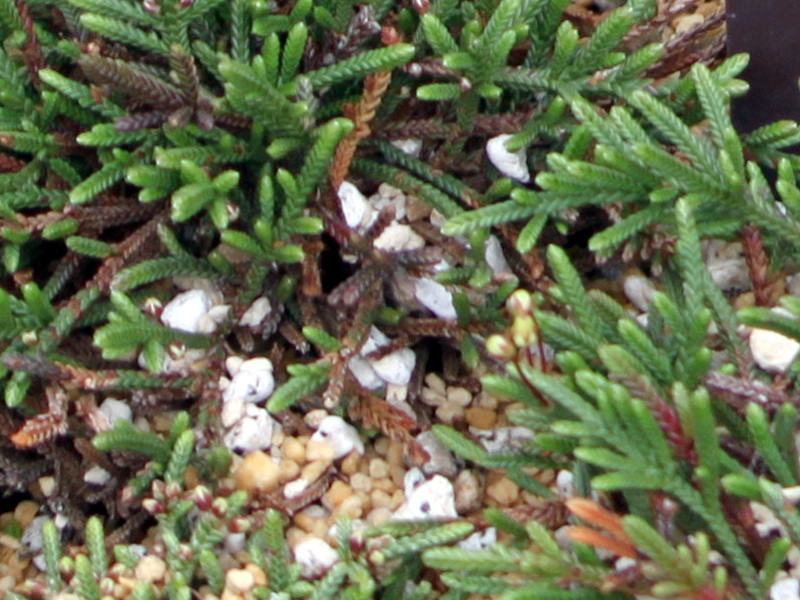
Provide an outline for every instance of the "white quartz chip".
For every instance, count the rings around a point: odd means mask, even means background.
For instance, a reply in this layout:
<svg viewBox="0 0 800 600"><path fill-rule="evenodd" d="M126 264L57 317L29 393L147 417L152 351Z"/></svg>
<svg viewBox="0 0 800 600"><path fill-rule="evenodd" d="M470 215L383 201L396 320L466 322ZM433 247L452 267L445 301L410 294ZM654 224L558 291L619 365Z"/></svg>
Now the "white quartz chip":
<svg viewBox="0 0 800 600"><path fill-rule="evenodd" d="M503 134L489 139L486 145L486 150L489 160L497 169L503 175L522 183L529 183L531 179L529 170L527 164L527 158L524 148L514 152L510 152L506 147L506 143L513 136L509 134Z"/></svg>
<svg viewBox="0 0 800 600"><path fill-rule="evenodd" d="M223 442L228 449L241 452L245 455L257 450L263 450L270 447L273 434L277 424L266 410L251 404L246 404L244 415L230 428L226 432L223 437Z"/></svg>
<svg viewBox="0 0 800 600"><path fill-rule="evenodd" d="M327 442L332 447L334 454L334 459L342 458L354 450L363 455L365 450L357 430L351 425L346 422L340 416L331 415L322 420L316 432L311 436L310 440L316 442Z"/></svg>
<svg viewBox="0 0 800 600"><path fill-rule="evenodd" d="M392 520L410 521L454 519L458 517L455 505L455 493L452 483L446 478L440 475L434 475L431 479L416 486L406 500L392 516Z"/></svg>
<svg viewBox="0 0 800 600"><path fill-rule="evenodd" d="M430 458L422 467L423 471L427 474L432 474L437 473L449 477L455 476L458 471L454 456L444 443L443 443L434 435L432 431L425 431L416 436L416 440L428 454Z"/></svg>
<svg viewBox="0 0 800 600"><path fill-rule="evenodd" d="M267 297L262 296L255 300L242 315L239 320L240 325L254 328L261 324L264 319L271 313L271 305Z"/></svg>
<svg viewBox="0 0 800 600"><path fill-rule="evenodd" d="M797 600L800 596L800 581L795 578L785 578L777 581L771 586L769 593L769 600Z"/></svg>
<svg viewBox="0 0 800 600"><path fill-rule="evenodd" d="M323 540L315 537L311 537L298 543L294 549L294 557L296 562L302 566L302 575L307 578L312 579L319 578L339 561L339 553Z"/></svg>
<svg viewBox="0 0 800 600"><path fill-rule="evenodd" d="M409 383L416 361L416 356L413 350L405 348L400 350L393 352L377 360L370 361L372 367L376 374L384 381L390 384L402 386Z"/></svg>
<svg viewBox="0 0 800 600"><path fill-rule="evenodd" d="M191 333L199 333L203 318L214 305L212 297L204 290L194 289L179 294L172 299L164 308L161 314L161 320L167 327Z"/></svg>
<svg viewBox="0 0 800 600"><path fill-rule="evenodd" d="M415 298L424 306L438 317L444 319L457 319L457 314L453 302L453 296L445 286L435 280L428 278L423 278L415 280Z"/></svg>
<svg viewBox="0 0 800 600"><path fill-rule="evenodd" d="M239 398L250 403L257 403L269 397L274 390L273 366L269 359L259 357L242 362L223 394L223 401L227 402L235 398Z"/></svg>
<svg viewBox="0 0 800 600"><path fill-rule="evenodd" d="M356 186L349 182L345 181L340 186L337 193L342 209L346 224L350 229L355 230L359 229L368 225L372 218L373 214L373 210L365 197Z"/></svg>
<svg viewBox="0 0 800 600"><path fill-rule="evenodd" d="M776 332L767 329L753 328L749 340L750 347L753 358L757 365L764 370L773 373L785 373L795 360L800 352L800 343L793 339ZM785 309L778 307L771 310L777 314L788 317L795 316Z"/></svg>
<svg viewBox="0 0 800 600"><path fill-rule="evenodd" d="M483 531L477 531L458 543L459 548L470 551L478 551L487 549L494 545L497 541L497 531L495 527L490 527Z"/></svg>
<svg viewBox="0 0 800 600"><path fill-rule="evenodd" d="M396 252L420 249L425 246L425 240L408 225L395 223L392 223L383 230L373 243L375 249L391 252Z"/></svg>

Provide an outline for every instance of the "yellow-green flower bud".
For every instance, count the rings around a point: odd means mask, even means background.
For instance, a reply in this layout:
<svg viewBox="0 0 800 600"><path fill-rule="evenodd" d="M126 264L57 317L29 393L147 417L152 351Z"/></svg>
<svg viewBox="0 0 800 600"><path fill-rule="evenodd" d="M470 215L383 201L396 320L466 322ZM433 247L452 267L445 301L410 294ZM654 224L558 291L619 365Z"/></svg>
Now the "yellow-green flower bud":
<svg viewBox="0 0 800 600"><path fill-rule="evenodd" d="M535 322L532 316L529 314L518 316L515 318L510 329L511 339L514 344L519 348L525 348L535 343L537 339Z"/></svg>
<svg viewBox="0 0 800 600"><path fill-rule="evenodd" d="M508 360L513 358L516 354L516 348L503 334L492 334L486 341L486 350L492 357L503 360Z"/></svg>
<svg viewBox="0 0 800 600"><path fill-rule="evenodd" d="M523 289L518 289L510 295L506 302L506 307L511 315L514 317L518 317L531 314L533 310L533 299L531 293Z"/></svg>

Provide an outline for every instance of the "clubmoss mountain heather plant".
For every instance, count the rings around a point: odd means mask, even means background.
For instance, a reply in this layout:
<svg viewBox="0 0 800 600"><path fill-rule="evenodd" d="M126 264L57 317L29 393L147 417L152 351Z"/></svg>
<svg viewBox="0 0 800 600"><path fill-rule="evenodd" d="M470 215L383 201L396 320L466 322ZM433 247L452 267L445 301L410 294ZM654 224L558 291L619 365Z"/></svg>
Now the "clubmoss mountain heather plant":
<svg viewBox="0 0 800 600"><path fill-rule="evenodd" d="M614 598L751 599L796 597L800 587L797 355L800 351L797 255L800 248L799 125L782 120L743 134L731 125L730 101L746 92L744 55L724 56L724 4L705 0L586 2L563 0L296 0L0 0L0 360L0 488L6 496L0 587L9 598L157 599L323 598Z"/></svg>

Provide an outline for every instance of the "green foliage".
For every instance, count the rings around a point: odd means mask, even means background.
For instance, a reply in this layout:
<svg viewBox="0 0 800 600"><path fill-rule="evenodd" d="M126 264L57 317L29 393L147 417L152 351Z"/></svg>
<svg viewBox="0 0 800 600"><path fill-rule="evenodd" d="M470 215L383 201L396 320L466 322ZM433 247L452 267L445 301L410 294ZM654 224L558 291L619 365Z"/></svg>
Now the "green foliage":
<svg viewBox="0 0 800 600"><path fill-rule="evenodd" d="M730 119L731 100L745 92L743 55L718 60L705 28L654 44L675 15L656 0L631 0L595 19L567 12L569 0L435 0L428 2L301 0L285 5L256 0L89 0L0 2L0 277L0 377L8 429L0 476L17 493L30 482L12 466L30 455L41 472L81 476L91 466L115 467L109 489L91 499L54 497L51 505L80 525L82 512L152 517L167 579L136 582L131 598L187 600L204 588L225 597L228 565L219 548L241 539L268 582L252 589L253 598L568 598L765 598L783 563L800 545L800 521L787 501L798 482L796 367L772 379L753 360L741 327L768 329L800 341L800 301L786 295L777 312L778 278L797 270L800 230L799 125L781 120L740 136ZM548 525L495 508L484 511L485 522L507 535L486 549L472 550L456 545L478 529L474 522L394 523L365 531L343 518L337 526L338 563L313 577L295 562L287 540L281 493L252 499L230 485L231 454L217 442L230 433L219 419L222 367L230 356L271 356L278 384L264 407L287 424L320 404L407 442L410 429L363 409L384 402L384 389L361 390L348 362L362 351L374 322L385 328L393 345L425 352L444 347L441 363L455 377L480 371L483 392L517 404L507 418L535 434L501 452L489 452L464 427L433 424L437 439L477 470L498 470L557 512L564 503L574 513L571 548L557 543ZM95 514L84 520L83 550L64 553L55 523L42 529L48 593L100 600L122 574L130 580L142 558L131 545L106 546L106 524ZM708 242L742 240L755 306L736 310L707 267ZM220 318L202 334L171 329L159 320L160 307L186 286L212 292ZM616 289L603 291L585 280L591 263L607 277L630 266L642 267L659 285L645 314L633 314ZM109 427L97 407L113 392L139 416L180 405L168 435L121 419ZM423 276L447 285L457 319L433 318L409 287ZM507 150L522 154L533 182L513 181L486 157L487 141L503 134ZM786 531L786 540L756 543L751 502L763 503ZM573 472L578 499L566 499L535 475L537 469ZM422 241L423 248L386 249L375 242L398 225ZM375 196L355 208L342 206L335 188L344 180ZM401 149L403 139L421 142L414 154ZM623 572L615 571L618 556L634 561ZM702 57L690 69L683 56Z"/></svg>

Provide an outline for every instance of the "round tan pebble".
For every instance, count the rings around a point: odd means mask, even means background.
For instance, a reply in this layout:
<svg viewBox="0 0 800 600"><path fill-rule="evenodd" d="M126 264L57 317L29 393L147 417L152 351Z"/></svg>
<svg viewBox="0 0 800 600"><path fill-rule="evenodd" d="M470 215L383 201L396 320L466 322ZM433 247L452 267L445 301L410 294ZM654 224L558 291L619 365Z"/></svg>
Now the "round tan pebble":
<svg viewBox="0 0 800 600"><path fill-rule="evenodd" d="M361 460L360 455L356 452L351 452L341 462L339 470L344 474L350 476L359 471Z"/></svg>
<svg viewBox="0 0 800 600"><path fill-rule="evenodd" d="M499 506L508 506L512 504L519 498L520 492L518 485L506 477L504 477L488 486L486 492L487 496L495 501Z"/></svg>
<svg viewBox="0 0 800 600"><path fill-rule="evenodd" d="M278 430L274 432L270 441L272 446L277 447L282 446L286 438L286 436L282 430L278 428Z"/></svg>
<svg viewBox="0 0 800 600"><path fill-rule="evenodd" d="M483 496L483 487L477 474L470 470L462 470L457 476L454 483L455 501L456 509L458 513L463 515L471 513L481 508Z"/></svg>
<svg viewBox="0 0 800 600"><path fill-rule="evenodd" d="M220 600L245 600L244 596L241 595L226 589L224 589L220 597Z"/></svg>
<svg viewBox="0 0 800 600"><path fill-rule="evenodd" d="M158 557L151 555L146 555L140 559L135 569L136 578L141 581L154 582L163 581L167 568L165 561Z"/></svg>
<svg viewBox="0 0 800 600"><path fill-rule="evenodd" d="M316 537L324 537L327 532L328 528L327 520L317 515L313 514L313 511L302 511L293 517L293 520L295 524L306 532Z"/></svg>
<svg viewBox="0 0 800 600"><path fill-rule="evenodd" d="M301 477L310 483L314 482L327 470L329 463L318 461L307 464L302 470Z"/></svg>
<svg viewBox="0 0 800 600"><path fill-rule="evenodd" d="M284 483L292 480L299 476L301 470L299 464L292 460L282 460L279 466L280 470L280 482Z"/></svg>
<svg viewBox="0 0 800 600"><path fill-rule="evenodd" d="M38 479L37 482L41 491L44 496L48 497L52 496L55 491L56 486L56 482L54 477L50 476L43 476Z"/></svg>
<svg viewBox="0 0 800 600"><path fill-rule="evenodd" d="M244 568L248 571L253 575L254 581L256 586L266 586L268 583L268 579L263 569L254 563L247 563Z"/></svg>
<svg viewBox="0 0 800 600"><path fill-rule="evenodd" d="M372 480L369 476L362 473L354 473L350 478L349 483L352 489L358 492L364 492L369 493L372 488Z"/></svg>
<svg viewBox="0 0 800 600"><path fill-rule="evenodd" d="M33 520L39 509L39 504L30 500L23 500L15 507L13 515L16 520L23 528L28 526Z"/></svg>
<svg viewBox="0 0 800 600"><path fill-rule="evenodd" d="M384 437L380 437L374 442L373 447L376 453L381 457L386 456L389 448L390 442L389 438Z"/></svg>
<svg viewBox="0 0 800 600"><path fill-rule="evenodd" d="M468 424L472 427L479 429L491 429L497 424L497 413L491 409L480 407L471 407L465 411L465 416Z"/></svg>
<svg viewBox="0 0 800 600"><path fill-rule="evenodd" d="M382 478L380 479L372 479L372 490L380 490L389 493L393 492L396 488L393 482L388 478Z"/></svg>
<svg viewBox="0 0 800 600"><path fill-rule="evenodd" d="M392 515L391 509L384 507L378 507L370 511L366 519L368 524L372 527L378 527L388 522Z"/></svg>
<svg viewBox="0 0 800 600"><path fill-rule="evenodd" d="M437 407L442 405L446 400L445 395L433 389L425 386L422 390L421 397L422 401L427 405Z"/></svg>
<svg viewBox="0 0 800 600"><path fill-rule="evenodd" d="M349 485L341 481L337 480L333 482L325 496L326 501L333 507L337 507L343 503L347 498L353 496L353 490Z"/></svg>
<svg viewBox="0 0 800 600"><path fill-rule="evenodd" d="M332 445L326 441L309 441L305 448L306 452L306 460L310 462L315 461L326 462L329 464L333 462L335 455Z"/></svg>
<svg viewBox="0 0 800 600"><path fill-rule="evenodd" d="M261 451L254 451L246 456L234 474L237 489L252 492L272 492L277 488L280 480L280 467L270 456Z"/></svg>
<svg viewBox="0 0 800 600"><path fill-rule="evenodd" d="M250 592L255 585L255 579L252 573L245 569L230 569L225 576L225 588L235 593L242 594L246 594Z"/></svg>
<svg viewBox="0 0 800 600"><path fill-rule="evenodd" d="M462 418L464 415L464 408L461 406L452 402L447 401L437 408L435 412L436 417L442 422L449 425L453 424L455 420Z"/></svg>
<svg viewBox="0 0 800 600"><path fill-rule="evenodd" d="M424 382L426 386L444 396L446 392L446 385L444 381L439 374L433 372L429 372L424 378Z"/></svg>
<svg viewBox="0 0 800 600"><path fill-rule="evenodd" d="M405 502L405 497L404 493L402 489L397 489L392 495L392 505L391 507L393 510L396 509Z"/></svg>
<svg viewBox="0 0 800 600"><path fill-rule="evenodd" d="M392 506L392 496L385 491L379 490L373 490L370 495L370 498L372 506L378 508L388 508Z"/></svg>
<svg viewBox="0 0 800 600"><path fill-rule="evenodd" d="M380 479L388 477L390 472L389 467L389 463L381 458L375 458L370 461L368 470L369 476L374 480Z"/></svg>
<svg viewBox="0 0 800 600"><path fill-rule="evenodd" d="M306 453L305 445L293 437L286 438L281 446L281 451L283 458L294 461L299 464L305 463Z"/></svg>
<svg viewBox="0 0 800 600"><path fill-rule="evenodd" d="M333 512L332 516L335 520L342 516L347 516L353 519L358 519L363 515L364 505L362 498L357 495L351 495L338 505Z"/></svg>
<svg viewBox="0 0 800 600"><path fill-rule="evenodd" d="M473 404L480 407L496 410L499 403L498 398L487 393L483 392L478 395Z"/></svg>
<svg viewBox="0 0 800 600"><path fill-rule="evenodd" d="M472 395L467 388L455 386L447 389L447 401L462 407L468 406L472 401Z"/></svg>

